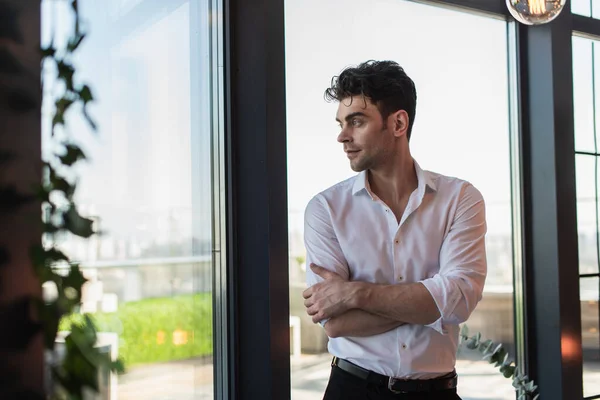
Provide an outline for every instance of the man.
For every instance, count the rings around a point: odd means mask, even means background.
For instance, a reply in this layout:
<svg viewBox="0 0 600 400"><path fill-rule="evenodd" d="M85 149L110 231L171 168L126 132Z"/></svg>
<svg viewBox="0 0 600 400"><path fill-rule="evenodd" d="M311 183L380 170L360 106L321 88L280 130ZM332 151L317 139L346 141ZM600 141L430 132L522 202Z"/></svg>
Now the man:
<svg viewBox="0 0 600 400"><path fill-rule="evenodd" d="M330 338L328 348L333 357L331 374L324 399L457 399L455 366L459 324L467 320L481 298L487 270L485 248L486 227L484 201L479 191L466 181L422 170L411 156L409 145L416 109L416 90L413 82L397 63L389 61L368 61L356 67L344 70L326 91L326 99L339 101L337 117L341 130L338 139L347 154L352 169L359 174L316 195L308 204L305 215L305 244L307 251L307 279L309 287L303 294L307 311L313 321L321 323Z"/></svg>

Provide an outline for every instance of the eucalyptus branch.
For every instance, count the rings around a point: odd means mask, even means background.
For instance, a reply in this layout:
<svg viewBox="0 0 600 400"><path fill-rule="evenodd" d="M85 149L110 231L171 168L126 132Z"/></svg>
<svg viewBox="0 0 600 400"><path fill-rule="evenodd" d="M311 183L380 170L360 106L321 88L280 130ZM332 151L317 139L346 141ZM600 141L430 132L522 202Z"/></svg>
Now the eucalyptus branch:
<svg viewBox="0 0 600 400"><path fill-rule="evenodd" d="M469 336L469 330L467 326L463 325L459 335L461 344L472 350L477 350L483 354L483 359L497 367L504 377L512 380L512 384L516 391L518 396L518 400L538 400L539 396L538 389L533 380L530 380L528 376L522 373L512 360L510 359L507 351L502 344L497 344L490 340L482 341L481 334L479 331L474 336Z"/></svg>

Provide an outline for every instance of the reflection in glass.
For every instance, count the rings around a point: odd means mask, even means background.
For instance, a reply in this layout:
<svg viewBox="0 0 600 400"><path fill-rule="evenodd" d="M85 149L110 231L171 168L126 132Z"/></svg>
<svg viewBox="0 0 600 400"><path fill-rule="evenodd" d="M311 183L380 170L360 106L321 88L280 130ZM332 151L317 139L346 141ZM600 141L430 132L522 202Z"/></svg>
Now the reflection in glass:
<svg viewBox="0 0 600 400"><path fill-rule="evenodd" d="M205 60L209 50L208 5L201 0L184 0L161 2L138 0L101 2L85 0L79 6L89 34L79 51L75 62L80 79L89 82L97 100L90 111L100 127L96 135L89 132L84 122L74 115L68 123L90 161L79 169L78 203L83 214L92 216L102 234L86 241L66 236L61 246L72 258L80 262L89 281L84 289L82 311L91 313L99 328L124 359L128 372L114 381L110 391L121 399L212 399L212 263L210 117L210 65ZM43 42L55 35L60 40L68 2L45 1L42 10L44 23ZM48 119L52 104L51 93L47 93L43 113ZM60 329L69 329L64 321Z"/></svg>
<svg viewBox="0 0 600 400"><path fill-rule="evenodd" d="M597 165L598 160L595 156L585 155L576 155L576 177L577 211L578 241L579 249L579 274L598 273L598 254L597 229L596 177Z"/></svg>
<svg viewBox="0 0 600 400"><path fill-rule="evenodd" d="M591 1L589 0L571 0L571 9L572 13L589 17L591 16Z"/></svg>
<svg viewBox="0 0 600 400"><path fill-rule="evenodd" d="M600 327L599 322L599 295L600 283L599 278L582 278L580 282L581 313L582 335L583 361L583 381L584 397L587 397L600 394L600 335L599 331Z"/></svg>
<svg viewBox="0 0 600 400"><path fill-rule="evenodd" d="M298 318L301 328L301 355L292 358L292 398L296 400L315 399L323 394L330 373L327 339L321 327L314 325L305 313L301 294L305 286L305 250L303 244L303 215L306 204L318 192L354 174L336 138L339 130L334 119L338 104L323 101L323 91L330 83L331 78L345 67L370 59L391 59L397 61L415 81L418 95L417 112L411 144L412 153L423 168L468 180L481 190L486 201L488 225L487 247L489 272L483 299L467 323L473 331L481 331L485 337L504 343L515 356L513 333L513 270L511 220L507 47L506 22L406 1L377 0L364 7L364 2L357 0L286 0L286 53L290 264L290 313ZM511 383L477 354L466 350L460 352L457 367L460 382L459 395L464 399L515 399ZM311 30L306 30L306 20L311 20Z"/></svg>
<svg viewBox="0 0 600 400"><path fill-rule="evenodd" d="M574 110L575 130L575 148L577 151L596 152L597 148L595 133L596 131L594 124L594 100L595 92L593 83L595 78L593 68L594 43L590 40L578 37L573 37L572 41L573 63Z"/></svg>
<svg viewBox="0 0 600 400"><path fill-rule="evenodd" d="M571 0L571 7L572 13L589 17L600 18L600 5L598 1L594 0Z"/></svg>

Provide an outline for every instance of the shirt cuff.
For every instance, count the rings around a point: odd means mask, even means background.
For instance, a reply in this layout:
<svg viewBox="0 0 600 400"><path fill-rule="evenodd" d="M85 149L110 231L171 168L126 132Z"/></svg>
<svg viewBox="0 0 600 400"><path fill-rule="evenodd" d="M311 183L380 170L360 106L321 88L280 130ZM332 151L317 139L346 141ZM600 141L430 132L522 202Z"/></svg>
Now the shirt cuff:
<svg viewBox="0 0 600 400"><path fill-rule="evenodd" d="M436 275L435 277L421 281L432 297L438 309L440 316L437 320L425 326L432 328L443 335L447 335L448 331L445 323L444 322L454 309L460 299L460 293L450 290L450 282L439 275Z"/></svg>

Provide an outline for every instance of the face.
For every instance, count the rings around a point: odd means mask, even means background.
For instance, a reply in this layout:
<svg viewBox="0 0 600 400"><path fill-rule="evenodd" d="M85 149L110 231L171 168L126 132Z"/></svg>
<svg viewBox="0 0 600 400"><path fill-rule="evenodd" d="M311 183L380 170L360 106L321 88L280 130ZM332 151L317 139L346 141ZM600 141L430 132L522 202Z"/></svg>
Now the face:
<svg viewBox="0 0 600 400"><path fill-rule="evenodd" d="M390 117L384 121L378 107L368 99L361 96L353 96L340 101L336 117L341 129L337 139L343 145L352 169L357 172L369 169L376 169L385 163L395 152L394 120ZM391 123L392 129L387 128Z"/></svg>

